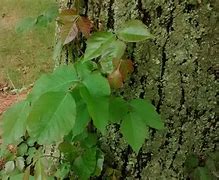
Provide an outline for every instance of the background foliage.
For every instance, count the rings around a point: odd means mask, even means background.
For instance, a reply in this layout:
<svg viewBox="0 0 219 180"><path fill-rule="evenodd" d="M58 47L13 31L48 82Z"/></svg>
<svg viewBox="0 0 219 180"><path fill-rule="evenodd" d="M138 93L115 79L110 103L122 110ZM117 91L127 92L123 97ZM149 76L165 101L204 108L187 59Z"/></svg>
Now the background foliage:
<svg viewBox="0 0 219 180"><path fill-rule="evenodd" d="M9 86L13 88L21 88L34 82L34 81L41 73L50 71L53 66L52 56L54 40L55 26L54 22L50 24L47 28L36 28L24 34L17 34L15 28L18 22L23 18L27 16L35 17L42 13L55 2L52 0L45 1L43 0L32 1L28 0L19 0L21 1L13 0L1 0L0 11L0 53L0 84L9 83Z"/></svg>

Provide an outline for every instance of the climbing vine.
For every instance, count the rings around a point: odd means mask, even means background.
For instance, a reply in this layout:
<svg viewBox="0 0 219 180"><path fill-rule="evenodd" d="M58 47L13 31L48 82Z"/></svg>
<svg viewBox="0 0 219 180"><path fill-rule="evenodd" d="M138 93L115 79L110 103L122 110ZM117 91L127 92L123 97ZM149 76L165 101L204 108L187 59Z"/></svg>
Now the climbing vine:
<svg viewBox="0 0 219 180"><path fill-rule="evenodd" d="M99 138L106 133L108 125L113 124L117 124L120 128L120 133L129 146L130 145L134 152L138 153L145 140L149 138L149 128L160 130L164 128L164 125L154 106L148 100L142 99L136 99L128 100L114 95L113 91L122 87L125 82L134 69L133 60L126 58L126 47L127 43L144 41L153 38L145 25L140 20L131 20L122 25L116 32L94 31L92 22L86 17L80 16L77 8L65 9L60 11L56 21L61 25L60 34L60 39L55 47L54 55L54 59L60 58L63 48L76 41L82 36L87 39L85 51L81 50L78 44L73 44L79 49L81 55L74 58L74 64L62 65L55 69L53 73L42 75L36 82L32 90L26 99L12 106L3 116L3 143L1 148L0 171L2 177L14 179L18 178L31 179L33 175L37 179L43 179L54 178L63 179L68 177L72 178L87 179L91 177L98 177L104 169L104 156L108 156L101 149ZM36 18L29 18L24 21L17 27L18 31L23 31L35 25L45 25L51 21L55 16L55 11L50 9L51 15L47 13ZM109 176L116 176L112 172Z"/></svg>

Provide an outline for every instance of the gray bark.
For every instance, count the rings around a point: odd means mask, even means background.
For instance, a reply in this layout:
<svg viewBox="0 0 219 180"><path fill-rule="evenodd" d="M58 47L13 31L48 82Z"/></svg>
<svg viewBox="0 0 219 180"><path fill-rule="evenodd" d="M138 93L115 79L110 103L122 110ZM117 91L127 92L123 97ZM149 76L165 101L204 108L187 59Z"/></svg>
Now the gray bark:
<svg viewBox="0 0 219 180"><path fill-rule="evenodd" d="M106 166L119 170L122 175L122 179L186 179L187 175L184 171L184 164L188 155L192 153L205 156L208 152L218 151L219 129L219 123L217 119L216 105L217 101L218 77L218 73L219 67L217 63L218 58L219 18L219 1L215 0L107 0L103 1L99 0L87 0L85 13L92 19L106 29L117 29L126 21L130 19L141 19L155 36L155 40L130 45L128 49L128 53L131 59L135 60L135 70L131 78L126 84L122 93L125 98L134 98L138 97L151 99L165 122L166 130L157 132L152 130L150 140L146 141L139 154L135 154L121 138L120 134L115 133L116 127L110 127L107 135L102 138L103 145L102 147L106 154Z"/></svg>

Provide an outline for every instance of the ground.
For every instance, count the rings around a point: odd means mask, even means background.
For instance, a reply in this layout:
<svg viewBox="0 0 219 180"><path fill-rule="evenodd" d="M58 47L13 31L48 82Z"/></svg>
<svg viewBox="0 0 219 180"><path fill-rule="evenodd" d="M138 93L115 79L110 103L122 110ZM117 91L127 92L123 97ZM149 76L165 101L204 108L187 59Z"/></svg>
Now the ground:
<svg viewBox="0 0 219 180"><path fill-rule="evenodd" d="M19 101L24 99L27 95L30 89L31 89L31 85L29 88L23 88L20 92L10 91L10 87L6 84L2 84L2 86L0 83L0 105L1 103L0 110L0 118L1 116L5 110L13 104Z"/></svg>
<svg viewBox="0 0 219 180"><path fill-rule="evenodd" d="M54 38L54 23L49 25L47 28L35 29L27 33L21 34L16 33L15 28L17 23L23 18L27 16L34 17L43 13L51 4L54 0L46 0L48 1L40 0L36 1L22 0L18 1L10 0L1 0L0 13L0 81L0 114L5 110L12 104L17 101L23 98L28 91L25 90L20 93L15 93L30 86L42 73L47 72L52 70L53 64L52 58L52 53Z"/></svg>

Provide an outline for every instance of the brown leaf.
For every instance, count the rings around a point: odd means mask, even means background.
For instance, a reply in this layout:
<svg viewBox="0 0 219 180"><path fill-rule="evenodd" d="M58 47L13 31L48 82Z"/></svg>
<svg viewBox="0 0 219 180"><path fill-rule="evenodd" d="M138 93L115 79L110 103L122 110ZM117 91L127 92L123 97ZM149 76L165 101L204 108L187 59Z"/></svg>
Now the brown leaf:
<svg viewBox="0 0 219 180"><path fill-rule="evenodd" d="M122 74L123 80L123 81L127 78L128 74L131 74L134 70L133 62L129 59L124 60L120 59L115 59L114 58L113 63L115 69L119 69L120 73Z"/></svg>
<svg viewBox="0 0 219 180"><path fill-rule="evenodd" d="M134 70L133 62L129 59L125 60L121 60L121 63L119 69L122 75L124 81L127 77L129 73L130 75Z"/></svg>
<svg viewBox="0 0 219 180"><path fill-rule="evenodd" d="M78 33L78 29L76 23L74 23L71 28L66 38L65 39L64 43L62 44L65 45L69 43L75 39Z"/></svg>
<svg viewBox="0 0 219 180"><path fill-rule="evenodd" d="M113 64L114 68L115 66L115 69L119 67L122 60L120 59L113 59L112 63L113 61Z"/></svg>
<svg viewBox="0 0 219 180"><path fill-rule="evenodd" d="M93 25L91 21L86 17L81 16L78 20L77 23L79 29L82 34L87 38L90 36L92 28L93 28Z"/></svg>
<svg viewBox="0 0 219 180"><path fill-rule="evenodd" d="M111 73L108 77L108 80L111 87L117 89L121 88L123 85L123 78L121 72L120 73L119 68L116 69L116 70Z"/></svg>

